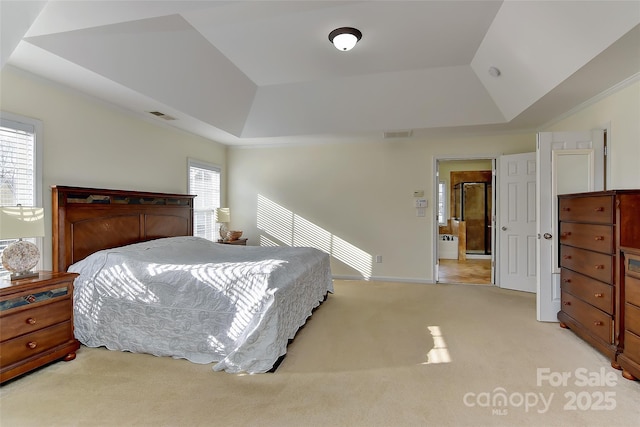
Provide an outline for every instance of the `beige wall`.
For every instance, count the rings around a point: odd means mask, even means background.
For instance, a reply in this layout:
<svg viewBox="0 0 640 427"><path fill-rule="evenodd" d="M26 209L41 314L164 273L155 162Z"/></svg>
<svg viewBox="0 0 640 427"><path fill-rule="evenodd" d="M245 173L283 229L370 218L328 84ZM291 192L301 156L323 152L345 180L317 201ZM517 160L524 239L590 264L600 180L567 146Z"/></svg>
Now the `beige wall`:
<svg viewBox="0 0 640 427"><path fill-rule="evenodd" d="M523 134L449 138L338 145L309 145L263 148L229 148L202 138L134 117L84 95L6 67L0 74L0 109L41 120L44 126L44 189L56 184L184 193L187 187L186 159L190 157L227 167L228 175L223 174L223 188L228 177L229 205L232 209L232 227L243 230L252 244L288 243L316 245L333 252L333 273L340 277L368 277L427 282L432 281L434 158L481 157L535 151L535 134ZM636 82L543 130L585 130L610 126L610 188L640 188L640 83ZM413 193L423 189L429 205L425 217L416 217ZM50 232L49 228L45 242L45 268L50 267ZM50 207L50 193L45 191L43 204ZM376 255L382 255L382 263L374 263Z"/></svg>
<svg viewBox="0 0 640 427"><path fill-rule="evenodd" d="M334 275L340 277L370 276L374 278L430 282L433 278L432 248L433 244L434 157L489 156L535 151L535 134L520 134L458 138L435 138L427 140L394 141L381 143L315 145L265 148L230 148L228 155L229 173L229 192L233 226L243 230L253 245L262 242L316 244L331 251L334 256L332 267ZM429 204L425 217L416 217L413 192L422 189ZM376 255L382 255L382 263L375 263Z"/></svg>
<svg viewBox="0 0 640 427"><path fill-rule="evenodd" d="M481 157L535 151L535 134L523 135L503 135L462 138L436 138L414 141L343 145L318 145L264 148L231 148L228 152L230 205L233 211L234 227L244 230L251 243L313 244L331 251L334 256L332 267L334 275L341 277L371 276L375 278L430 282L433 277L433 254L433 158ZM636 82L616 89L600 100L546 127L544 131L575 131L609 128L609 188L640 188L640 83ZM429 203L426 218L416 217L413 194L414 190L424 190ZM382 263L375 263L375 255L382 255Z"/></svg>
<svg viewBox="0 0 640 427"><path fill-rule="evenodd" d="M51 267L51 234L50 227L51 185L61 185L183 193L187 193L187 157L193 158L226 167L226 146L194 135L133 117L112 107L79 93L5 66L0 74L0 110L40 120L43 124L43 201L48 223L44 246L45 269Z"/></svg>
<svg viewBox="0 0 640 427"><path fill-rule="evenodd" d="M608 139L609 148L607 189L636 189L640 187L640 82L637 77L634 83L629 84L587 107L571 115L544 129L544 131L577 131L609 128Z"/></svg>

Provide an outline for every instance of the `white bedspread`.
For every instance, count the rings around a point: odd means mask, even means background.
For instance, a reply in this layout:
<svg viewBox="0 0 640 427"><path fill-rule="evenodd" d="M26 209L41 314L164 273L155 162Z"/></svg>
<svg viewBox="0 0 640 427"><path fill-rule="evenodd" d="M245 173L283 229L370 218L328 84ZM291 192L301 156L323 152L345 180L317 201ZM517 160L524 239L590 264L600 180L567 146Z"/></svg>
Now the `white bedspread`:
<svg viewBox="0 0 640 427"><path fill-rule="evenodd" d="M176 237L151 241L98 252L70 266L69 271L81 274L76 280L74 297L75 335L80 342L91 347L105 346L110 349L184 358L196 363L215 363L214 370L255 373L268 371L285 352L288 342L329 292L333 290L328 254L312 248L262 247L217 244L197 237Z"/></svg>

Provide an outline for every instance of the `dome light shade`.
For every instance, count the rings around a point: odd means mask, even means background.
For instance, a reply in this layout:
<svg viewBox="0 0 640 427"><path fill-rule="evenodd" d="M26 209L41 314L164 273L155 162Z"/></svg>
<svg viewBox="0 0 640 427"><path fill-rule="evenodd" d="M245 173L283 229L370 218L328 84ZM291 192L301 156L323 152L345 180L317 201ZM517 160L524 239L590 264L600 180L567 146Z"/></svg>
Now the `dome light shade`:
<svg viewBox="0 0 640 427"><path fill-rule="evenodd" d="M362 37L362 33L358 30L354 28L348 27L342 27L334 30L329 33L329 39L334 45L337 49L343 51L347 51L351 50Z"/></svg>

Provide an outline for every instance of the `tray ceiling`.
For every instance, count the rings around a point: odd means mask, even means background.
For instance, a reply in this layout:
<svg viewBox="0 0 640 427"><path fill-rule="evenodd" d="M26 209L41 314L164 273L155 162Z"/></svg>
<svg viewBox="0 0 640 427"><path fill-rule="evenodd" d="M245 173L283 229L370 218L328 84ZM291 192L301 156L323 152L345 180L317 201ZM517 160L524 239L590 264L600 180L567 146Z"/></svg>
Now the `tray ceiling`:
<svg viewBox="0 0 640 427"><path fill-rule="evenodd" d="M382 139L384 133L411 130L414 138L432 132L466 132L531 131L620 82L640 73L640 3L625 1L274 1L48 1L14 2L0 1L2 16L2 66L9 65L66 85L117 105L139 115L231 145L317 141L345 141ZM331 45L327 36L332 29L348 25L362 30L363 38L351 52L340 52ZM151 111L161 112L176 120L149 115ZM501 76L493 77L488 68L497 66Z"/></svg>

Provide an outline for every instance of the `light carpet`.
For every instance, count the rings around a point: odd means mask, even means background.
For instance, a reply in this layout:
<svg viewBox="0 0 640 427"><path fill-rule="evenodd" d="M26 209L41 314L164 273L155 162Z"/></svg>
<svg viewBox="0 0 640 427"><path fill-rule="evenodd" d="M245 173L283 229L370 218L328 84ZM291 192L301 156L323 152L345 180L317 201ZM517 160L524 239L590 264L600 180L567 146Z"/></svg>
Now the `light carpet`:
<svg viewBox="0 0 640 427"><path fill-rule="evenodd" d="M535 295L500 289L492 286L439 285L336 280L335 291L300 330L278 370L274 374L241 375L213 372L210 365L197 365L188 361L82 347L73 362L57 362L0 387L0 422L2 426L408 426L637 426L640 419L640 383L623 379L606 358L557 323L542 323L535 321Z"/></svg>

